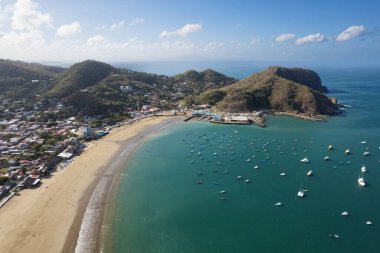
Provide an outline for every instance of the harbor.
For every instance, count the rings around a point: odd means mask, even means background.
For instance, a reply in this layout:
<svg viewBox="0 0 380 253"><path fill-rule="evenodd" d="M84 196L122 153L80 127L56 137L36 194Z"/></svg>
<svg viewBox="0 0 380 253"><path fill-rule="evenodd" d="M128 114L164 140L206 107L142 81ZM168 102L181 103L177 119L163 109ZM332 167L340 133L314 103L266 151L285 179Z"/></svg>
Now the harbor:
<svg viewBox="0 0 380 253"><path fill-rule="evenodd" d="M195 119L208 121L212 123L219 124L243 125L255 124L260 127L266 127L264 115L265 115L265 111L260 111L249 113L232 113L216 112L208 110L195 110L188 113L188 115L184 121L186 122L194 118Z"/></svg>

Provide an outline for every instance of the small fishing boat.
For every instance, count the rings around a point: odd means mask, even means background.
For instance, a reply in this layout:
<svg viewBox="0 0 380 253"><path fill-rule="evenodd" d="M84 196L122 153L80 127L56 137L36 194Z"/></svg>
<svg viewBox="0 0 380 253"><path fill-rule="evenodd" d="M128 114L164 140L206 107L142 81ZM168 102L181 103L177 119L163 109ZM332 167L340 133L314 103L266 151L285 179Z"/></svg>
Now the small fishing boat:
<svg viewBox="0 0 380 253"><path fill-rule="evenodd" d="M359 142L362 144L366 144L367 143L364 139L364 141Z"/></svg>
<svg viewBox="0 0 380 253"><path fill-rule="evenodd" d="M361 170L361 172L365 173L367 170L365 165L362 165Z"/></svg>
<svg viewBox="0 0 380 253"><path fill-rule="evenodd" d="M370 154L370 152L369 151L365 151L363 154L363 156L369 156Z"/></svg>
<svg viewBox="0 0 380 253"><path fill-rule="evenodd" d="M250 162L251 160L252 159L247 159L246 162Z"/></svg>
<svg viewBox="0 0 380 253"><path fill-rule="evenodd" d="M283 204L280 202L278 202L273 205L277 206L281 206Z"/></svg>
<svg viewBox="0 0 380 253"><path fill-rule="evenodd" d="M330 237L334 239L339 239L339 235L337 234L329 234L329 238Z"/></svg>
<svg viewBox="0 0 380 253"><path fill-rule="evenodd" d="M200 180L195 183L199 184L203 184L203 182L204 181Z"/></svg>
<svg viewBox="0 0 380 253"><path fill-rule="evenodd" d="M345 155L351 154L351 150L350 149L346 149L345 151Z"/></svg>
<svg viewBox="0 0 380 253"><path fill-rule="evenodd" d="M251 179L247 179L243 182L248 183L252 182L249 180Z"/></svg>
<svg viewBox="0 0 380 253"><path fill-rule="evenodd" d="M307 163L309 162L308 158L304 157L306 158L301 159L300 162Z"/></svg>
<svg viewBox="0 0 380 253"><path fill-rule="evenodd" d="M237 176L236 179L241 180L242 178L242 176Z"/></svg>
<svg viewBox="0 0 380 253"><path fill-rule="evenodd" d="M258 169L260 167L257 165L253 167L255 168L253 169Z"/></svg>
<svg viewBox="0 0 380 253"><path fill-rule="evenodd" d="M333 150L333 146L331 145L329 145L328 148L328 150Z"/></svg>
<svg viewBox="0 0 380 253"><path fill-rule="evenodd" d="M369 225L373 225L372 221L368 221L370 220L366 221L366 224Z"/></svg>
<svg viewBox="0 0 380 253"><path fill-rule="evenodd" d="M358 180L358 184L362 187L364 187L366 184L364 180L364 176L362 175L360 176L359 176Z"/></svg>
<svg viewBox="0 0 380 253"><path fill-rule="evenodd" d="M346 211L345 211L340 214L343 216L348 216L350 214Z"/></svg>
<svg viewBox="0 0 380 253"><path fill-rule="evenodd" d="M219 191L219 194L226 194L228 192L226 190L223 190Z"/></svg>
<svg viewBox="0 0 380 253"><path fill-rule="evenodd" d="M297 196L301 198L303 198L305 193L304 192L304 191L301 186L301 189L298 191Z"/></svg>
<svg viewBox="0 0 380 253"><path fill-rule="evenodd" d="M284 172L280 173L280 176L286 176L286 174L287 173Z"/></svg>
<svg viewBox="0 0 380 253"><path fill-rule="evenodd" d="M310 170L307 172L307 176L312 176L313 174L312 170Z"/></svg>
<svg viewBox="0 0 380 253"><path fill-rule="evenodd" d="M330 160L329 156L325 156L324 159L326 161Z"/></svg>

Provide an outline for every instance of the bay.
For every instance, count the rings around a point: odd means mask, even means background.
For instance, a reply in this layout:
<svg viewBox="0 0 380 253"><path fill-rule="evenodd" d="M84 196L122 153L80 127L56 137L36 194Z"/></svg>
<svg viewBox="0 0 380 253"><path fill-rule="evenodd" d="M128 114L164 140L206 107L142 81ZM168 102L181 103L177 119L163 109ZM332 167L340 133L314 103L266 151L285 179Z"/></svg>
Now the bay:
<svg viewBox="0 0 380 253"><path fill-rule="evenodd" d="M104 225L108 228L104 239L106 252L174 252L178 253L198 252L377 252L380 248L379 236L380 204L377 197L380 192L380 138L379 134L380 118L378 111L380 101L380 76L378 71L371 69L320 69L318 72L331 91L328 95L337 97L340 103L351 105L341 116L331 118L327 123L314 122L284 117L267 117L267 127L219 125L194 120L168 128L148 139L126 163L113 202L109 207L112 214ZM368 185L364 189L358 186L357 181L362 164L369 170L364 176ZM296 196L301 187L308 190L302 200ZM247 75L247 70L243 68L236 77ZM314 177L305 176L308 170L313 170ZM303 157L308 157L310 163L300 163ZM330 238L329 234L339 234L339 239ZM352 155L345 155L344 151L350 147ZM328 144L334 145L334 150L328 151ZM372 154L367 157L362 156L366 150ZM345 217L340 214L346 210L350 215ZM370 219L374 224L370 226L364 223ZM324 160L324 156L330 156L329 162ZM283 206L274 206L280 201ZM279 176L284 171L287 176Z"/></svg>

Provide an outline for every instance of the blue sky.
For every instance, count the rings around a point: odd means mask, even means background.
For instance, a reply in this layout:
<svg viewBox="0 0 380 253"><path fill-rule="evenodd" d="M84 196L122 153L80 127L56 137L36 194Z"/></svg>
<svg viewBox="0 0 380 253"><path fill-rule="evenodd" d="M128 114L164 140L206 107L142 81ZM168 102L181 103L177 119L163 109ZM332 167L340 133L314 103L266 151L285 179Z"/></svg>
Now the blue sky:
<svg viewBox="0 0 380 253"><path fill-rule="evenodd" d="M371 0L353 1L348 0L342 1L335 0L325 1L292 0L286 1L208 0L198 1L164 0L160 1L142 0L107 1L103 0L0 0L0 57L32 61L50 61L73 62L88 59L94 59L111 62L120 61L184 61L207 60L294 61L317 62L329 64L344 63L367 65L379 65L380 51L380 19L377 13L380 9L380 1Z"/></svg>

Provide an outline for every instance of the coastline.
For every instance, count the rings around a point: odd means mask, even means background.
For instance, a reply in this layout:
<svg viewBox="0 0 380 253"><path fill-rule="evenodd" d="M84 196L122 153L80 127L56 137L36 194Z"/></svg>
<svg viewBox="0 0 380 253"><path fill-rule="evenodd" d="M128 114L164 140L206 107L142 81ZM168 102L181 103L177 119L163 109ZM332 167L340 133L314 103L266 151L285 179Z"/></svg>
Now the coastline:
<svg viewBox="0 0 380 253"><path fill-rule="evenodd" d="M165 125L178 121L182 117L154 117L144 119L131 125L119 127L112 130L110 134L104 138L90 143L83 153L74 159L73 163L63 169L54 172L52 178L44 179L41 186L37 189L30 189L22 191L20 196L16 196L0 210L0 246L4 252L73 252L76 247L78 252L94 252L99 246L100 227L104 212L105 197L109 191L109 187L122 163L124 163L129 153L149 135ZM94 213L98 221L91 224L98 227L93 229L96 233L96 237L90 240L91 244L82 244L78 249L77 239L83 226L82 221L86 216L92 199L98 199L97 203L101 208ZM101 184L104 191L95 193ZM128 147L128 151L123 150Z"/></svg>

